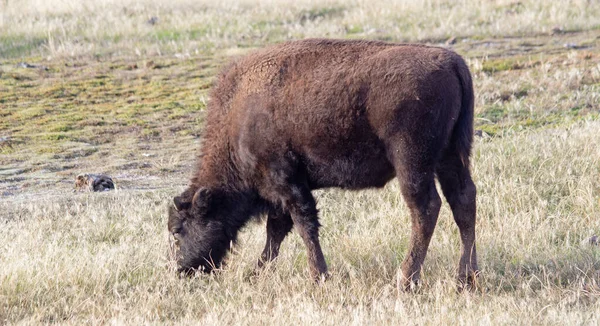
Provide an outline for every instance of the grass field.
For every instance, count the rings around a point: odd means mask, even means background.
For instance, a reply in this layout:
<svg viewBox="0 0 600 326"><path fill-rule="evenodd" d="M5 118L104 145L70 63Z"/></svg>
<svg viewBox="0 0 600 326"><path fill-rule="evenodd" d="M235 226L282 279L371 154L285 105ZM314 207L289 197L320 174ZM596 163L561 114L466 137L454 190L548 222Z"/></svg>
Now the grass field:
<svg viewBox="0 0 600 326"><path fill-rule="evenodd" d="M552 324L600 325L600 246L588 240L600 232L600 1L467 0L272 1L113 0L0 0L0 305L0 324L288 324ZM252 272L265 240L264 224L252 223L243 232L224 269L213 275L178 280L167 257L166 209L172 197L185 187L193 168L211 83L220 66L235 56L272 43L310 37L363 38L402 42L418 42L452 48L466 58L473 74L476 93L476 137L472 168L478 191L478 249L482 275L477 292L457 293L454 275L459 256L459 234L445 203L423 270L423 285L414 293L397 293L395 277L408 245L410 220L395 181L382 190L352 192L333 189L316 193L321 214L322 245L333 277L321 286L309 281L304 245L296 233L285 239L280 258L257 277ZM76 174L102 172L114 176L118 191L102 193L72 193Z"/></svg>

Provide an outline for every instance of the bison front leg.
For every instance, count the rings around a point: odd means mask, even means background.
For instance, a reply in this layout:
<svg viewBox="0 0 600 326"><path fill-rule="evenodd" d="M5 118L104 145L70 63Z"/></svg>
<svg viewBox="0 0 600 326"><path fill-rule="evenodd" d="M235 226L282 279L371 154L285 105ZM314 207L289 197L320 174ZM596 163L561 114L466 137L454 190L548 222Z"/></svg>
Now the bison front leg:
<svg viewBox="0 0 600 326"><path fill-rule="evenodd" d="M316 202L311 192L305 175L302 168L298 166L298 159L292 152L287 152L283 160L269 163L269 173L265 175L264 185L261 189L261 195L275 206L281 206L285 212L289 212L293 224L303 240L307 250L308 258L308 263L311 276L316 280L320 280L327 276L327 268L326 264L319 240L319 231L318 212L316 206Z"/></svg>
<svg viewBox="0 0 600 326"><path fill-rule="evenodd" d="M276 198L277 202L283 203L284 209L289 211L292 220L306 247L308 256L308 263L311 276L316 280L320 280L327 276L327 268L320 244L319 239L319 228L318 215L316 207L316 202L309 189L305 184L291 184L287 182L288 178L279 181L273 189L278 192L269 197Z"/></svg>
<svg viewBox="0 0 600 326"><path fill-rule="evenodd" d="M299 187L292 192L296 195L294 199L289 205L292 219L306 247L307 251L309 268L311 276L316 280L321 280L327 276L327 268L324 256L319 241L319 230L320 224L318 221L318 215L316 207L316 202L309 189L305 187Z"/></svg>
<svg viewBox="0 0 600 326"><path fill-rule="evenodd" d="M402 275L400 277L398 286L402 290L407 290L418 284L420 277L421 268L427 253L428 248L437 220L441 204L441 200L437 192L434 181L433 173L422 173L417 175L411 175L408 180L403 180L402 185L402 193L410 210L412 225L412 230L408 252L401 266Z"/></svg>
<svg viewBox="0 0 600 326"><path fill-rule="evenodd" d="M293 227L293 222L289 213L286 213L280 210L273 209L269 211L268 216L266 230L267 228L267 238L265 247L258 262L258 268L262 268L267 263L272 261L278 256L281 243Z"/></svg>

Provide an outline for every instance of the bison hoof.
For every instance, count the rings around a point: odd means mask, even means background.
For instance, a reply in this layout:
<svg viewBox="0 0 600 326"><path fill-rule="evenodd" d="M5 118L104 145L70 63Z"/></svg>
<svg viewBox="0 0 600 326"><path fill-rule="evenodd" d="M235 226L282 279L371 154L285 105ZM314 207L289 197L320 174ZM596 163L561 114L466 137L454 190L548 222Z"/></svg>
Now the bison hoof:
<svg viewBox="0 0 600 326"><path fill-rule="evenodd" d="M478 270L472 270L465 273L458 274L458 292L469 291L476 291L479 287L479 280L482 273Z"/></svg>
<svg viewBox="0 0 600 326"><path fill-rule="evenodd" d="M253 277L257 277L261 274L266 271L273 270L275 269L275 265L272 261L268 261L266 262L261 259L259 259L256 265L253 269L251 273L252 278Z"/></svg>
<svg viewBox="0 0 600 326"><path fill-rule="evenodd" d="M403 273L399 273L397 280L397 286L398 294L403 293L409 292L412 293L416 292L421 286L421 282L419 277L414 275L411 277L405 277Z"/></svg>
<svg viewBox="0 0 600 326"><path fill-rule="evenodd" d="M328 280L332 277L331 276L328 271L320 274L315 277L315 281L319 284L323 284Z"/></svg>
<svg viewBox="0 0 600 326"><path fill-rule="evenodd" d="M192 268L180 267L178 267L176 272L178 277L183 279L184 278L191 278L195 276L197 270Z"/></svg>

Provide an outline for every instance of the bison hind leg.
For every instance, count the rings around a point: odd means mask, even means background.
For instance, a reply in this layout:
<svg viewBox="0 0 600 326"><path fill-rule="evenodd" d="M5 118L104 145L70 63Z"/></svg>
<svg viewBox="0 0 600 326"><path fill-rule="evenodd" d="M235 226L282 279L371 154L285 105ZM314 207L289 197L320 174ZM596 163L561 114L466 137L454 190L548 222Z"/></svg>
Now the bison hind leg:
<svg viewBox="0 0 600 326"><path fill-rule="evenodd" d="M436 225L441 204L441 200L436 189L433 174L433 172L413 172L401 179L401 189L404 198L410 211L412 228L410 241L408 251L401 265L401 273L398 285L401 290L407 290L412 288L418 284L420 280L421 267L425 259L430 241Z"/></svg>
<svg viewBox="0 0 600 326"><path fill-rule="evenodd" d="M390 139L388 150L392 164L393 163L400 186L402 195L409 209L412 227L408 250L401 266L401 270L398 276L398 289L402 291L412 289L419 284L421 271L437 221L441 203L441 199L437 191L435 183L435 169L439 155L441 141L439 137L430 138L427 134L414 130Z"/></svg>
<svg viewBox="0 0 600 326"><path fill-rule="evenodd" d="M455 151L447 151L444 155L436 170L442 190L451 208L454 219L459 229L462 245L460 262L458 268L458 278L460 288L475 288L476 284L476 278L479 272L477 262L475 235L476 213L476 187L472 180L469 169Z"/></svg>

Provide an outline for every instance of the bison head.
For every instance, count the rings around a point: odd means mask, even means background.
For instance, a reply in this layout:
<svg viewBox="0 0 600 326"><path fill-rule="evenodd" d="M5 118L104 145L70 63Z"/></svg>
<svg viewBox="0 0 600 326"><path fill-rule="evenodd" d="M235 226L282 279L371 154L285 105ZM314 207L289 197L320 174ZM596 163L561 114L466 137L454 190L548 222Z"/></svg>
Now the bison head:
<svg viewBox="0 0 600 326"><path fill-rule="evenodd" d="M179 272L190 275L197 270L208 272L220 266L222 260L230 246L231 241L235 238L235 232L231 232L228 221L230 210L224 196L213 190L201 188L195 191L189 189L180 196L175 197L173 204L169 210L168 228L174 239L174 246Z"/></svg>

